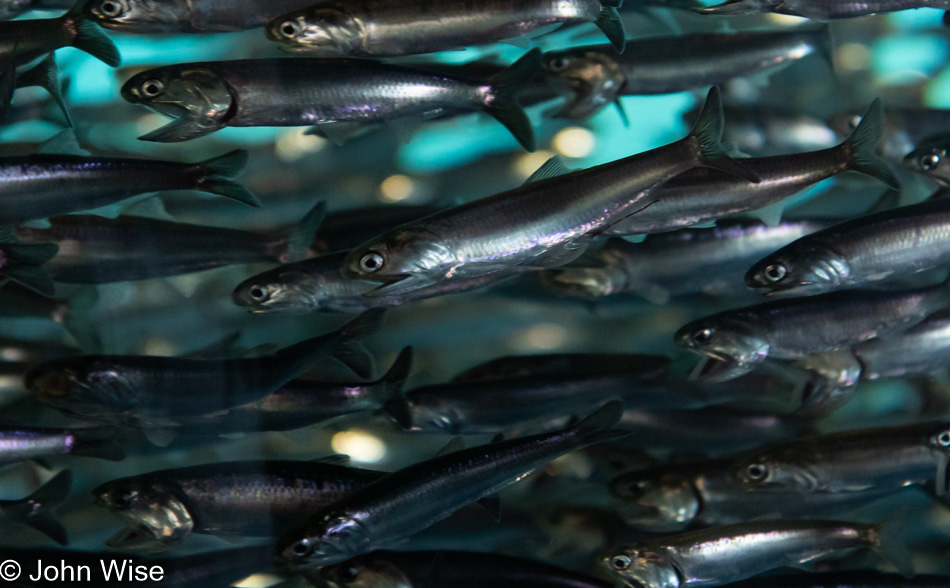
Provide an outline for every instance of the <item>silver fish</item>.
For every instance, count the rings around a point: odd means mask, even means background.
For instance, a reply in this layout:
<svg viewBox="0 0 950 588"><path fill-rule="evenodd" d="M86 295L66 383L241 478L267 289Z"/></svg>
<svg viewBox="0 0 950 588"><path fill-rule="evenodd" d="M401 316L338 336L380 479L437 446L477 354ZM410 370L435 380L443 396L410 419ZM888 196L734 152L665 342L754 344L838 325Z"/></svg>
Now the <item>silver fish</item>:
<svg viewBox="0 0 950 588"><path fill-rule="evenodd" d="M47 458L64 455L71 455L93 457L114 461L122 461L126 456L121 446L115 441L116 429L109 427L62 429L15 426L0 426L0 466L30 460L43 460Z"/></svg>
<svg viewBox="0 0 950 588"><path fill-rule="evenodd" d="M624 0L427 0L408 4L399 0L327 0L300 11L291 12L273 20L267 27L267 38L284 44L290 50L325 57L391 57L435 52L488 43L521 36L552 25L594 22L605 34L618 52L623 52L625 39L623 24L617 10Z"/></svg>
<svg viewBox="0 0 950 588"><path fill-rule="evenodd" d="M621 546L611 550L600 559L601 567L613 578L632 588L680 588L717 586L748 578L773 569L802 564L816 559L843 555L857 548L877 548L881 546L879 526L835 521L756 521L691 532L664 538Z"/></svg>
<svg viewBox="0 0 950 588"><path fill-rule="evenodd" d="M741 15L769 12L804 17L820 21L825 21L833 19L850 18L926 7L945 9L950 9L950 3L946 0L873 0L865 2L854 2L850 0L727 0L725 3L705 8L694 9L698 14Z"/></svg>
<svg viewBox="0 0 950 588"><path fill-rule="evenodd" d="M407 292L452 279L480 276L516 267L549 268L567 264L582 255L594 238L607 232L615 225L643 213L651 207L652 190L661 183L695 166L710 166L757 181L758 177L730 158L720 142L723 121L719 88L713 88L694 130L685 138L660 148L588 169L566 173L556 157L544 166L522 187L468 203L398 227L351 251L344 260L341 271L346 278L384 282L381 286L365 295L373 297Z"/></svg>
<svg viewBox="0 0 950 588"><path fill-rule="evenodd" d="M800 359L817 354L840 349L915 325L931 314L950 305L950 282L938 286L899 291L848 290L809 297L779 300L719 313L683 326L674 336L675 343L681 347L710 358L701 370L700 377L712 381L729 380L750 371L767 358Z"/></svg>
<svg viewBox="0 0 950 588"><path fill-rule="evenodd" d="M950 159L947 152L950 147L950 137L944 135L918 143L915 149L904 158L904 164L910 169L924 173L935 181L943 188L950 187Z"/></svg>
<svg viewBox="0 0 950 588"><path fill-rule="evenodd" d="M334 123L422 118L446 109L487 112L504 124L527 150L534 150L535 138L529 119L517 101L520 87L531 79L539 66L540 54L534 50L484 84L368 60L269 59L196 63L163 67L138 73L123 85L122 96L129 102L144 105L176 121L142 136L142 141L179 142L206 135L225 127L284 126L318 125L330 132Z"/></svg>
<svg viewBox="0 0 950 588"><path fill-rule="evenodd" d="M556 432L509 440L448 453L403 469L384 477L329 508L316 512L304 524L279 539L274 549L278 560L299 572L343 561L409 537L443 519L462 507L491 496L559 456L576 449L624 435L610 428L619 420L622 408L619 402L612 402L575 425Z"/></svg>
<svg viewBox="0 0 950 588"><path fill-rule="evenodd" d="M866 285L943 266L950 262L950 198L935 198L920 203L861 216L827 228L803 237L756 262L744 277L748 287L763 289L767 294L780 293L806 295Z"/></svg>
<svg viewBox="0 0 950 588"><path fill-rule="evenodd" d="M247 0L94 0L85 4L84 13L88 18L109 29L125 32L140 33L205 33L238 31L262 27L281 14L311 5L313 0L270 0L263 2Z"/></svg>
<svg viewBox="0 0 950 588"><path fill-rule="evenodd" d="M852 346L850 353L859 367L861 380L872 380L918 374L928 374L944 370L950 357L950 311L941 311L930 316L926 320L902 333L875 339Z"/></svg>

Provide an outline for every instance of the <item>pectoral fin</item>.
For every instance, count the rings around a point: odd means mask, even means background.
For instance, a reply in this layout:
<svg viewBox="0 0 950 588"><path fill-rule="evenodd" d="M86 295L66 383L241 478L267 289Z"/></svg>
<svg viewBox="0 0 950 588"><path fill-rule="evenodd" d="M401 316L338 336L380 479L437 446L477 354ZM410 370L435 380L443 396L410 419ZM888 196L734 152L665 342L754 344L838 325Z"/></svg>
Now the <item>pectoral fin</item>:
<svg viewBox="0 0 950 588"><path fill-rule="evenodd" d="M193 139L207 135L219 130L226 125L218 124L211 126L203 126L193 119L182 118L174 121L158 129L139 137L139 140L164 143L181 142Z"/></svg>

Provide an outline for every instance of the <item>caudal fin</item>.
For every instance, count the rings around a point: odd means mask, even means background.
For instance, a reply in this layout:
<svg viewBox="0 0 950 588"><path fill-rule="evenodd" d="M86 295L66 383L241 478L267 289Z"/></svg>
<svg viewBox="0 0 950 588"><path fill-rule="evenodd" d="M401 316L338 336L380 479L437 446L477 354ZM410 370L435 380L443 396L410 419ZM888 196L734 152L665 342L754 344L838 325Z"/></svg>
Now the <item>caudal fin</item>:
<svg viewBox="0 0 950 588"><path fill-rule="evenodd" d="M316 204L301 220L292 230L283 235L282 240L286 245L286 249L280 254L280 263L290 263L306 259L315 238L316 234L326 215L326 203L321 201Z"/></svg>
<svg viewBox="0 0 950 588"><path fill-rule="evenodd" d="M47 297L53 296L55 289L53 281L49 275L41 266L57 255L59 249L58 245L51 243L47 244L0 244L0 248L6 260L0 270L0 276L10 279Z"/></svg>
<svg viewBox="0 0 950 588"><path fill-rule="evenodd" d="M626 36L622 20L618 10L623 5L623 0L602 0L601 3L602 8L596 24L603 32L618 53L623 53L625 49Z"/></svg>
<svg viewBox="0 0 950 588"><path fill-rule="evenodd" d="M571 429L581 437L586 445L597 443L626 436L630 433L626 431L613 430L612 427L620 421L623 411L623 403L619 400L614 400L609 402L592 414L573 425Z"/></svg>
<svg viewBox="0 0 950 588"><path fill-rule="evenodd" d="M900 184L883 159L876 154L876 150L882 138L884 129L884 112L880 99L875 99L864 114L860 122L841 147L849 151L852 166L854 170L878 179L894 190L900 189Z"/></svg>
<svg viewBox="0 0 950 588"><path fill-rule="evenodd" d="M51 96L63 113L69 127L74 127L64 100L59 79L58 69L53 53L51 53L34 67L20 75L17 79L17 87L23 87L36 86L44 88Z"/></svg>
<svg viewBox="0 0 950 588"><path fill-rule="evenodd" d="M76 439L76 443L70 453L77 456L91 457L113 461L121 461L125 459L125 452L121 445L116 441L117 429L113 427L93 427L89 428L72 430Z"/></svg>
<svg viewBox="0 0 950 588"><path fill-rule="evenodd" d="M698 119L688 138L696 143L699 149L698 161L699 165L715 169L741 177L753 183L759 183L760 176L733 159L730 154L735 152L735 148L729 144L722 141L722 137L724 129L724 117L720 91L717 86L713 86L708 93L705 103Z"/></svg>
<svg viewBox="0 0 950 588"><path fill-rule="evenodd" d="M9 507L4 509L14 521L31 527L46 535L56 542L61 545L68 545L67 533L64 527L54 514L54 510L68 497L71 487L71 474L69 469L61 472L29 496L14 503Z"/></svg>
<svg viewBox="0 0 950 588"><path fill-rule="evenodd" d="M248 160L248 151L236 150L226 154L206 161L200 164L206 175L200 179L196 189L224 196L255 207L261 207L261 201L251 192L233 178L242 172Z"/></svg>
<svg viewBox="0 0 950 588"><path fill-rule="evenodd" d="M541 53L539 49L535 48L505 70L499 73L489 81L492 89L490 100L485 106L487 112L503 124L526 150L532 152L536 150L536 139L530 120L518 100L518 96L523 87L535 77L540 70L541 64Z"/></svg>
<svg viewBox="0 0 950 588"><path fill-rule="evenodd" d="M86 19L81 13L81 8L85 1L81 0L76 7L61 18L65 27L71 27L74 31L72 45L76 48L82 50L112 67L118 67L121 63L121 57L115 45L96 23Z"/></svg>
<svg viewBox="0 0 950 588"><path fill-rule="evenodd" d="M378 308L366 311L361 314L340 328L338 332L342 340L334 353L334 357L351 369L354 373L363 378L370 378L375 368L375 362L372 356L363 345L363 340L380 330L385 310Z"/></svg>
<svg viewBox="0 0 950 588"><path fill-rule="evenodd" d="M412 425L411 413L407 402L402 393L403 388L411 367L412 359L412 347L406 347L400 353L386 374L382 378L383 411L405 429L410 429Z"/></svg>

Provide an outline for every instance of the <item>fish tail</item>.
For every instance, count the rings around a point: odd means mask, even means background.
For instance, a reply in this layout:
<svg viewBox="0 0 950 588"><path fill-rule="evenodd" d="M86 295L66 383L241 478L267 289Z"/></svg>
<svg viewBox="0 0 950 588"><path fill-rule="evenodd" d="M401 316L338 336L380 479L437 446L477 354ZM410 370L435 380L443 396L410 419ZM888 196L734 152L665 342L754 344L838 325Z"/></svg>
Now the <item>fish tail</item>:
<svg viewBox="0 0 950 588"><path fill-rule="evenodd" d="M14 520L37 530L61 545L68 545L68 538L66 530L53 511L68 497L71 487L71 472L65 469L29 496L16 502L9 511Z"/></svg>
<svg viewBox="0 0 950 588"><path fill-rule="evenodd" d="M52 52L39 64L20 75L17 82L20 87L33 86L41 87L48 92L61 110L69 127L74 127L64 100L61 86L59 82L59 70Z"/></svg>
<svg viewBox="0 0 950 588"><path fill-rule="evenodd" d="M112 41L95 22L86 19L82 12L86 0L81 0L61 18L64 28L73 28L72 46L89 54L112 67L118 67L121 63L121 57L116 47Z"/></svg>
<svg viewBox="0 0 950 588"><path fill-rule="evenodd" d="M124 449L115 439L118 430L113 427L93 427L74 431L77 442L70 453L77 456L92 457L112 461L122 461L126 457Z"/></svg>
<svg viewBox="0 0 950 588"><path fill-rule="evenodd" d="M620 16L618 9L622 7L623 0L601 0L601 9L599 17L595 23L603 32L618 53L623 54L625 47L626 37L623 22Z"/></svg>
<svg viewBox="0 0 950 588"><path fill-rule="evenodd" d="M280 253L280 263L289 263L306 259L318 231L326 215L326 203L322 201L313 206L310 210L292 230L282 237L281 241L285 246L285 250Z"/></svg>
<svg viewBox="0 0 950 588"><path fill-rule="evenodd" d="M912 554L908 547L910 543L907 531L910 515L909 511L904 510L897 513L882 524L866 525L863 538L869 543L870 547L884 559L892 564L900 574L906 577L914 576L914 570Z"/></svg>
<svg viewBox="0 0 950 588"><path fill-rule="evenodd" d="M582 438L585 445L593 444L626 436L630 432L611 429L621 420L623 409L623 403L619 400L613 400L603 406L595 412L573 425L571 429Z"/></svg>
<svg viewBox="0 0 950 588"><path fill-rule="evenodd" d="M382 410L405 429L410 429L412 425L411 412L402 391L410 370L412 361L412 347L406 347L400 353L386 374L382 377L384 401Z"/></svg>
<svg viewBox="0 0 950 588"><path fill-rule="evenodd" d="M230 198L255 207L261 207L260 199L233 178L241 173L248 160L248 152L243 150L235 150L224 155L210 159L199 164L205 173L198 183L198 189Z"/></svg>
<svg viewBox="0 0 950 588"><path fill-rule="evenodd" d="M730 156L737 151L731 144L721 141L724 129L724 117L720 90L716 85L710 89L698 120L687 139L695 142L699 148L698 159L699 165L715 169L744 178L753 183L757 183L761 180L756 173L748 169Z"/></svg>
<svg viewBox="0 0 950 588"><path fill-rule="evenodd" d="M382 325L384 309L376 308L364 312L339 329L338 334L342 340L334 353L334 357L351 369L354 373L363 378L370 378L375 368L373 357L363 345L363 340L379 331Z"/></svg>
<svg viewBox="0 0 950 588"><path fill-rule="evenodd" d="M858 171L881 181L893 189L900 189L900 183L887 166L883 159L876 154L876 149L882 138L884 129L884 113L882 105L879 99L875 99L868 108L862 117L860 122L842 146L850 155L851 165L854 170Z"/></svg>
<svg viewBox="0 0 950 588"><path fill-rule="evenodd" d="M97 287L87 286L81 288L68 299L61 316L56 317L57 322L62 323L64 328L72 337L80 348L87 352L100 351L104 348L96 323L90 318L99 301L99 293Z"/></svg>
<svg viewBox="0 0 950 588"><path fill-rule="evenodd" d="M45 296L49 297L53 295L55 291L54 283L50 276L41 266L57 255L59 249L58 245L50 243L44 244L0 244L5 260L0 270L0 276L10 279Z"/></svg>
<svg viewBox="0 0 950 588"><path fill-rule="evenodd" d="M532 152L536 150L536 139L531 122L518 100L518 96L523 86L535 77L540 70L541 62L541 53L539 49L535 48L505 70L499 73L489 80L491 88L491 96L485 107L487 112L504 125L527 151Z"/></svg>

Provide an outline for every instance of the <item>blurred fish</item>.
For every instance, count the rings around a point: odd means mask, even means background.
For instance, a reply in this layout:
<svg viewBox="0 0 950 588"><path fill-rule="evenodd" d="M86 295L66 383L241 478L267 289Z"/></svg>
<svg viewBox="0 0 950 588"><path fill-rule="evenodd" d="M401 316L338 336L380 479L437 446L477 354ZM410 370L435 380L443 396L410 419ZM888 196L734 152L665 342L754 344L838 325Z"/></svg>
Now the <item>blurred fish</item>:
<svg viewBox="0 0 950 588"><path fill-rule="evenodd" d="M941 135L916 144L916 148L904 158L904 164L909 168L923 173L935 181L943 188L950 187L950 160L947 156L947 152L950 147L950 135Z"/></svg>
<svg viewBox="0 0 950 588"><path fill-rule="evenodd" d="M144 105L175 121L140 138L147 141L178 142L203 136L225 127L318 125L330 137L334 123L375 120L411 122L447 108L487 112L504 124L527 150L534 151L535 141L530 122L516 99L520 87L532 78L539 65L540 53L534 50L485 84L437 75L425 71L370 61L351 61L308 59L267 59L197 63L163 67L139 73L124 84L121 95L129 102Z"/></svg>
<svg viewBox="0 0 950 588"><path fill-rule="evenodd" d="M846 571L842 572L818 573L803 573L779 576L775 575L729 584L730 588L943 588L950 584L950 576L920 575L910 578L901 575L867 571Z"/></svg>
<svg viewBox="0 0 950 588"><path fill-rule="evenodd" d="M71 474L68 469L58 474L30 495L20 500L6 500L0 501L0 528L7 528L13 525L21 524L29 526L39 531L61 545L68 545L67 531L53 513L54 509L69 496L71 485Z"/></svg>
<svg viewBox="0 0 950 588"><path fill-rule="evenodd" d="M373 297L409 292L448 280L486 275L517 266L540 269L565 265L582 255L593 239L632 216L638 217L651 207L651 191L658 185L676 175L697 166L710 166L757 182L758 176L730 158L720 142L723 122L719 90L714 87L710 92L699 121L687 137L663 147L592 168L567 173L557 158L550 160L522 187L468 203L395 228L351 251L344 260L341 271L346 278L384 282L378 288L364 295Z"/></svg>
<svg viewBox="0 0 950 588"><path fill-rule="evenodd" d="M563 376L604 374L635 371L645 378L656 378L666 373L670 362L667 357L652 355L586 353L555 353L551 354L516 355L500 357L475 366L455 375L450 382L455 383L482 382L505 380L537 375Z"/></svg>
<svg viewBox="0 0 950 588"><path fill-rule="evenodd" d="M859 367L861 380L872 380L944 372L950 360L950 311L940 311L930 316L919 324L903 332L875 339L852 346L850 353Z"/></svg>
<svg viewBox="0 0 950 588"><path fill-rule="evenodd" d="M611 227L604 233L610 237L668 231L722 218L729 215L752 211L770 226L778 225L785 205L782 200L818 182L849 170L854 170L875 178L895 189L900 185L883 160L875 154L883 129L883 109L876 99L869 107L862 121L847 140L833 148L807 153L741 160L741 164L757 175L762 181L755 183L712 169L693 169L666 182L651 195L657 199L656 204Z"/></svg>
<svg viewBox="0 0 950 588"><path fill-rule="evenodd" d="M0 427L0 466L28 460L40 460L61 455L70 455L92 457L114 461L122 461L125 457L125 452L115 439L117 431L113 428L106 427L59 429L6 425Z"/></svg>
<svg viewBox="0 0 950 588"><path fill-rule="evenodd" d="M58 283L97 284L132 281L185 274L235 264L262 262L290 262L306 258L311 243L323 217L325 205L319 202L293 229L265 235L224 228L191 225L143 217L123 216L113 219L90 215L73 215L50 218L50 228L19 227L16 235L25 243L55 242L61 244L60 252L44 267Z"/></svg>
<svg viewBox="0 0 950 588"><path fill-rule="evenodd" d="M687 588L691 586L718 586L751 577L767 571L783 567L800 565L813 560L845 555L856 548L878 548L882 545L879 526L833 521L756 521L691 532L664 538L621 546L611 550L601 558L601 567L620 583L633 588Z"/></svg>
<svg viewBox="0 0 950 588"><path fill-rule="evenodd" d="M602 249L587 257L602 262L591 267L572 267L556 269L541 275L544 283L561 293L582 298L596 298L627 292L635 293L656 304L666 304L671 297L702 293L706 294L742 296L750 291L741 279L749 266L763 255L828 225L827 222L805 221L785 221L772 228L758 221L723 219L713 228L695 228L650 235L641 243L632 243L622 239L610 239Z"/></svg>
<svg viewBox="0 0 950 588"><path fill-rule="evenodd" d="M254 206L260 206L259 199L232 178L240 173L247 161L247 151L234 151L225 155L197 163L178 163L144 159L127 159L45 154L5 157L0 160L0 200L3 204L0 214L0 223L12 224L27 220L44 218L113 204L139 194L163 190L192 189L220 195Z"/></svg>
<svg viewBox="0 0 950 588"><path fill-rule="evenodd" d="M811 54L820 53L829 61L833 43L826 26L820 29L723 34L699 34L644 38L626 42L630 51L619 57L610 45L583 46L545 52L542 65L549 80L570 90L573 94L554 116L582 120L588 118L604 107L617 102L620 96L630 95L674 93L724 83L732 78L752 76L785 67Z"/></svg>
<svg viewBox="0 0 950 588"><path fill-rule="evenodd" d="M45 10L68 9L75 3L74 0L0 0L0 20L9 20L27 12L33 10Z"/></svg>
<svg viewBox="0 0 950 588"><path fill-rule="evenodd" d="M341 251L294 263L287 264L255 275L238 285L232 293L233 302L256 314L305 314L315 312L335 312L358 313L368 309L400 306L439 296L461 293L494 286L516 278L521 272L516 268L511 271L441 282L417 290L376 297L364 296L378 288L378 283L344 278L340 273L340 267L349 251Z"/></svg>
<svg viewBox="0 0 950 588"><path fill-rule="evenodd" d="M28 244L0 243L0 277L16 282L25 287L45 296L53 296L55 288L47 268L42 267L58 254L59 247L54 244Z"/></svg>
<svg viewBox="0 0 950 588"><path fill-rule="evenodd" d="M447 206L437 202L432 204L412 205L389 205L362 207L357 210L347 210L328 213L323 222L310 248L315 252L321 254L349 250L396 226L425 217L445 209Z"/></svg>
<svg viewBox="0 0 950 588"><path fill-rule="evenodd" d="M218 412L260 400L308 370L318 360L334 357L365 378L372 372L372 358L362 346L362 339L376 332L381 327L382 311L373 310L357 317L336 331L283 348L273 355L257 358L218 360L203 360L171 357L104 355L83 356L56 360L38 366L26 376L26 385L41 402L65 412L96 421L146 427L172 427L189 417Z"/></svg>
<svg viewBox="0 0 950 588"><path fill-rule="evenodd" d="M57 104L61 111L68 126L72 127L72 121L65 103L59 77L59 70L53 53L49 53L45 58L38 63L17 73L15 89L37 86L46 90ZM9 115L9 111L5 112L4 108L0 107L0 116ZM10 123L9 118L17 119L11 115L6 122ZM25 113L21 110L18 114L21 116ZM38 118L45 118L45 113L44 115ZM0 122L5 122L1 118Z"/></svg>
<svg viewBox="0 0 950 588"><path fill-rule="evenodd" d="M950 109L915 107L888 107L886 111L886 121L882 151L887 158L900 159L915 149L919 143L938 135L950 132ZM849 134L859 123L861 119L860 111L846 110L829 117L828 123L833 130L843 136Z"/></svg>
<svg viewBox="0 0 950 588"><path fill-rule="evenodd" d="M331 507L314 513L304 524L280 538L275 547L276 558L299 572L340 562L409 537L443 519L462 507L487 498L524 477L529 472L570 451L624 435L610 428L620 419L621 407L620 402L611 402L577 424L556 432L497 442L489 445L453 451L389 474Z"/></svg>
<svg viewBox="0 0 950 588"><path fill-rule="evenodd" d="M824 352L832 351L915 325L931 314L950 305L950 281L938 286L900 291L849 290L809 297L779 300L715 314L682 327L673 337L677 345L709 358L699 371L700 378L712 381L729 380L750 371L767 358L798 359Z"/></svg>
<svg viewBox="0 0 950 588"><path fill-rule="evenodd" d="M40 340L36 341L7 337L0 337L0 362L13 362L36 363L78 354L77 348L52 341Z"/></svg>
<svg viewBox="0 0 950 588"><path fill-rule="evenodd" d="M943 266L950 262L950 198L935 198L916 204L864 215L802 237L752 265L745 277L746 284L767 294L780 293L807 295L861 286Z"/></svg>
<svg viewBox="0 0 950 588"><path fill-rule="evenodd" d="M329 506L385 475L385 473L347 467L333 463L271 460L267 461L236 461L206 464L166 470L110 481L93 490L96 504L108 509L130 527L116 534L107 544L111 547L129 549L159 549L177 545L193 533L225 536L276 537L298 524L302 516Z"/></svg>
<svg viewBox="0 0 950 588"><path fill-rule="evenodd" d="M505 588L611 588L609 583L562 568L529 560L498 554L451 551L423 551L407 552L378 551L320 569L319 578L327 588L479 588L487 585Z"/></svg>
<svg viewBox="0 0 950 588"><path fill-rule="evenodd" d="M258 28L284 13L311 5L314 0L270 0L263 2L248 0L92 0L84 6L84 13L86 17L109 29L133 33L205 33L238 31Z"/></svg>
<svg viewBox="0 0 950 588"><path fill-rule="evenodd" d="M617 9L624 0L563 0L559 2L544 0L520 0L516 2L491 0L431 0L424 3L408 4L399 0L367 0L358 4L341 0L330 0L317 3L309 8L289 13L274 19L267 27L267 37L284 45L288 50L325 57L389 57L437 52L514 38L556 25L593 22L602 30L618 52L623 52L625 41L624 26Z"/></svg>
<svg viewBox="0 0 950 588"><path fill-rule="evenodd" d="M726 105L725 109L726 123L723 139L733 144L742 152L758 155L775 155L793 152L810 151L833 147L837 142L836 133L822 120L796 110L792 110L775 105L752 105L730 106ZM841 134L847 136L854 127L849 127Z"/></svg>
<svg viewBox="0 0 950 588"><path fill-rule="evenodd" d="M926 7L950 9L950 3L946 0L876 0L869 2L853 2L849 0L728 0L722 4L693 10L701 14L732 15L740 15L771 12L773 13L804 17L819 21L825 21L833 19L850 18Z"/></svg>

